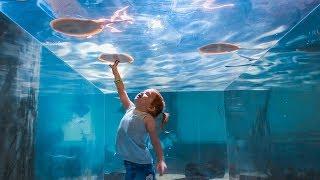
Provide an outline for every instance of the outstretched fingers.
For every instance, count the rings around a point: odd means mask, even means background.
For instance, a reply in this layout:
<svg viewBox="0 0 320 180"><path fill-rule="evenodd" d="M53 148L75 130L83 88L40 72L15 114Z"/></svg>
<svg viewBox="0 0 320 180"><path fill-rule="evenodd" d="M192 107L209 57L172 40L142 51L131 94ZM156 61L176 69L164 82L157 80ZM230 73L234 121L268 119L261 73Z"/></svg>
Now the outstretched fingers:
<svg viewBox="0 0 320 180"><path fill-rule="evenodd" d="M118 60L116 60L114 64L114 66L118 66L118 65L120 61Z"/></svg>
<svg viewBox="0 0 320 180"><path fill-rule="evenodd" d="M113 57L114 63L113 64L109 64L109 65L112 69L117 67L120 61L119 57L117 56L119 55L114 54Z"/></svg>
<svg viewBox="0 0 320 180"><path fill-rule="evenodd" d="M119 56L117 54L113 54L113 59L115 62L115 64L118 64L120 61Z"/></svg>

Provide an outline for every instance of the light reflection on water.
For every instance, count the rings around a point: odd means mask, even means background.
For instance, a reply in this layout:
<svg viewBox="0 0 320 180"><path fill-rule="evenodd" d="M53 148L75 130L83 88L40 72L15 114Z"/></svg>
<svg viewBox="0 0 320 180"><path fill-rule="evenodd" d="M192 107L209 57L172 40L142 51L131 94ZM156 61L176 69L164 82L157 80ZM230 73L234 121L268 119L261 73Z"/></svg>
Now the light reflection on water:
<svg viewBox="0 0 320 180"><path fill-rule="evenodd" d="M267 50L276 44L278 40L311 11L320 2L316 0L288 2L284 0L280 1L260 1L254 0L217 2L219 1L192 1L191 4L184 1L166 1L156 2L152 1L136 2L126 1L128 2L112 1L107 3L100 1L81 1L64 6L63 3L54 3L48 0L33 2L24 2L22 8L22 3L12 1L3 3L3 12L9 16L44 44L51 51L98 88L105 93L114 92L111 73L109 68L96 60L97 56L102 52L115 53L127 53L134 57L135 61L132 65L121 65L129 93L138 91L143 87L156 87L163 91L174 91L223 90L242 73L255 72L257 68L270 69L266 66L259 67L255 63L253 71L243 64L250 64L246 58L240 57L237 54L247 57L258 59L265 54ZM134 18L134 24L122 24L117 27L124 31L120 33L113 33L106 30L91 38L79 39L65 36L52 31L49 26L49 22L55 17L66 16L90 18L96 19L110 17L116 10L128 5L128 14ZM238 52L215 56L201 56L197 49L205 44L225 42L236 44L242 48ZM42 20L40 24L31 23L31 19L22 18L28 12L32 12ZM217 8L207 9L203 6L208 5ZM60 12L53 12L58 8Z"/></svg>

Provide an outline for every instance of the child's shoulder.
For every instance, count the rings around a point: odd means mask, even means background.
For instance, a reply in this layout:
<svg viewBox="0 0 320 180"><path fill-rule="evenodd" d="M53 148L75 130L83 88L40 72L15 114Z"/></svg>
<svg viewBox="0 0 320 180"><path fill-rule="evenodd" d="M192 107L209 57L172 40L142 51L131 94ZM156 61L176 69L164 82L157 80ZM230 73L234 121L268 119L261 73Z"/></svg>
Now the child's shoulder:
<svg viewBox="0 0 320 180"><path fill-rule="evenodd" d="M143 119L145 124L154 124L155 122L155 120L153 116L148 113L146 113Z"/></svg>
<svg viewBox="0 0 320 180"><path fill-rule="evenodd" d="M156 123L154 117L153 118L150 114L148 117L147 115L144 119L144 121L146 129L149 133L155 131L156 129Z"/></svg>

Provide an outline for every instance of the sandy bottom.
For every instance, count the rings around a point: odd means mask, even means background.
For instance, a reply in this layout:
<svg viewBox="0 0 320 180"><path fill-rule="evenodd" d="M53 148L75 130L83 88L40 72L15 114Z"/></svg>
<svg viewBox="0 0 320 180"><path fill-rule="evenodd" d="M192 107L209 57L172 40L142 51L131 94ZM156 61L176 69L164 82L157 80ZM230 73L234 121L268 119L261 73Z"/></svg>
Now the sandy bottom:
<svg viewBox="0 0 320 180"><path fill-rule="evenodd" d="M191 178L186 178L184 174L178 174L168 173L161 176L160 177L158 173L156 176L156 179L159 180L201 180L204 178L198 177L200 178L195 177ZM116 174L112 176L105 176L105 180L124 180L124 173L119 173L121 174ZM223 178L215 178L211 180L229 180L229 175L227 172Z"/></svg>
<svg viewBox="0 0 320 180"><path fill-rule="evenodd" d="M156 176L157 180L183 180L187 179L185 177L185 175L181 174L164 174L163 176L159 176L158 173ZM229 180L229 176L227 172L223 178L215 178L211 180ZM190 180L193 179L191 180L195 180L198 178L189 178Z"/></svg>
<svg viewBox="0 0 320 180"><path fill-rule="evenodd" d="M159 176L159 174L157 174L156 177L158 180L170 180L177 179L181 179L185 178L185 175L179 174L164 174L163 176Z"/></svg>

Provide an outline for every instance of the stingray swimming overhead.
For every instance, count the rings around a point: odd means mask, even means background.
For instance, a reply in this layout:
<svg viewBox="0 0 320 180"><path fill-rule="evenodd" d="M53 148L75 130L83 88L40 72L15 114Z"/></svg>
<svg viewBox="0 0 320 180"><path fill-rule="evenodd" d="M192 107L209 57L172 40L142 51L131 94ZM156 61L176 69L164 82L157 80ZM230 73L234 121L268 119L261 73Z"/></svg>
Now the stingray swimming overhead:
<svg viewBox="0 0 320 180"><path fill-rule="evenodd" d="M209 55L224 54L235 52L235 54L241 58L244 58L250 61L254 61L259 60L256 58L248 57L244 55L238 54L237 51L241 49L242 50L267 50L265 49L254 49L242 48L236 45L228 43L213 43L201 47L199 48L198 49L201 54ZM248 66L252 64L250 63L251 64L237 65L237 67L242 66ZM225 66L228 67L236 67L234 66Z"/></svg>
<svg viewBox="0 0 320 180"><path fill-rule="evenodd" d="M115 62L115 58L118 57L119 63L132 63L134 60L134 58L127 54L115 54L103 53L97 58L102 62L104 62L108 64L113 64Z"/></svg>
<svg viewBox="0 0 320 180"><path fill-rule="evenodd" d="M231 52L236 51L240 49L240 47L236 45L227 43L212 43L214 44L210 44L200 47L199 49L200 53L207 54L222 54Z"/></svg>
<svg viewBox="0 0 320 180"><path fill-rule="evenodd" d="M113 25L117 23L124 22L132 23L133 22L133 18L127 15L127 11L128 6L125 7L116 11L110 18L111 19L104 19L92 20L88 19L72 18L60 18L53 20L50 24L53 29L58 32L67 35L75 37L85 38L90 37L99 33L106 27L110 29L111 32L122 32L111 25Z"/></svg>

